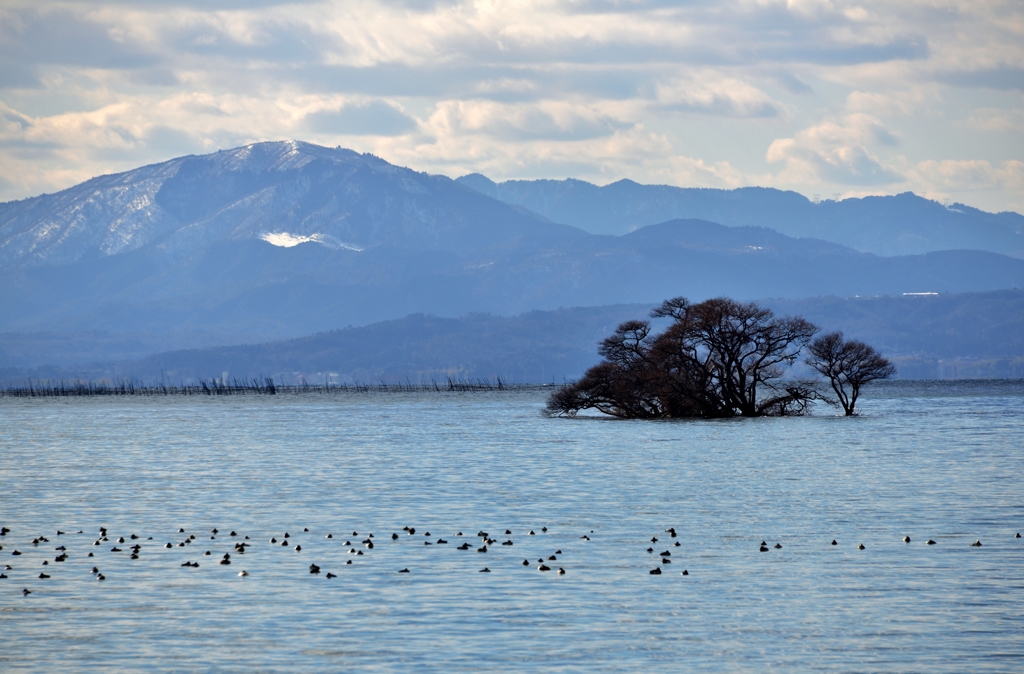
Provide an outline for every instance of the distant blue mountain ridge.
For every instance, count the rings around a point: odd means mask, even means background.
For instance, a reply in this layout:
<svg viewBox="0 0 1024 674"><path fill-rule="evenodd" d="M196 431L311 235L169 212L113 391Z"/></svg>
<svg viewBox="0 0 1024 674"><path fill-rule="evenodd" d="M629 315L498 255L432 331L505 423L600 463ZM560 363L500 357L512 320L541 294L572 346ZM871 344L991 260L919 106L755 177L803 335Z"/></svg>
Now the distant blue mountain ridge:
<svg viewBox="0 0 1024 674"><path fill-rule="evenodd" d="M645 226L675 219L701 219L729 226L765 226L788 236L819 238L858 250L887 256L919 254L941 250L960 249L986 250L1024 259L1024 216L1013 212L989 213L958 203L945 206L909 192L897 195L813 201L795 192L759 187L748 187L731 190L644 185L625 179L600 187L581 180L513 180L497 183L480 174L469 174L456 181L503 202L524 207L555 222L571 225L596 234L620 235Z"/></svg>
<svg viewBox="0 0 1024 674"><path fill-rule="evenodd" d="M684 190L622 182L601 188L577 181L540 181L496 184L477 176L454 180L393 165L375 156L294 141L259 143L202 156L188 156L118 174L98 177L58 193L0 205L0 333L70 335L98 332L145 335L148 353L175 348L263 342L422 314L453 318L477 312L506 316L559 308L658 302L680 294L696 300L725 294L739 299L893 295L918 291L958 293L1024 288L1024 260L1005 253L1020 250L1017 214L988 214L968 208L958 212L912 195L814 204L797 194L772 190ZM828 239L856 229L852 216L814 223L807 214L848 212L862 219L884 221L891 248L903 241L961 241L962 245L910 255L884 256ZM692 203L730 223L673 215L679 203ZM816 231L815 237L778 232L791 203L793 221ZM595 234L618 213L635 214L616 223L618 234ZM56 363L59 339L51 339Z"/></svg>

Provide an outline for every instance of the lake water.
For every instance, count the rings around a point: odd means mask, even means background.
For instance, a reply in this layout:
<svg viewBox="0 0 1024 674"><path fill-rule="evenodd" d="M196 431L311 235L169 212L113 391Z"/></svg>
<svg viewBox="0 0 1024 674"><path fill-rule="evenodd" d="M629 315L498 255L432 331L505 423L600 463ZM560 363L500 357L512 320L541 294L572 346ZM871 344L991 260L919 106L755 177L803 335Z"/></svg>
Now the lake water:
<svg viewBox="0 0 1024 674"><path fill-rule="evenodd" d="M1019 382L892 382L868 392L859 418L833 417L826 409L806 418L681 422L546 419L540 414L546 393L538 390L479 393L348 393L210 398L0 399L0 524L12 530L1 539L0 563L13 566L0 581L0 670L365 670L476 671L487 668L585 671L698 668L704 670L805 669L855 671L1021 671L1024 667L1024 540L1014 536L1024 529L1024 383ZM252 546L239 556L233 546L247 535ZM481 529L495 540L482 554ZM131 544L141 544L137 560L129 559ZM102 525L109 540L94 545Z"/></svg>

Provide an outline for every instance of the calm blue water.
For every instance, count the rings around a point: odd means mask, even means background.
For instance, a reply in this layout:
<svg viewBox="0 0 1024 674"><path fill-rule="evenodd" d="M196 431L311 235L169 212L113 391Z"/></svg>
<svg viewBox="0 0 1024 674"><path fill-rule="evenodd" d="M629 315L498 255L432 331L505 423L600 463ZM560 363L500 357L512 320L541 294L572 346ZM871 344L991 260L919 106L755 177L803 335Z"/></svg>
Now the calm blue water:
<svg viewBox="0 0 1024 674"><path fill-rule="evenodd" d="M667 423L542 418L543 391L460 394L344 394L265 397L0 400L0 524L12 530L1 540L0 563L13 566L0 581L0 670L379 670L475 671L489 667L577 671L699 668L730 671L760 669L1010 671L1024 670L1024 540L1013 536L1024 529L1024 383L895 382L869 392L860 419L830 417ZM567 573L539 572L538 560L561 550L550 566ZM132 533L140 536L139 560L128 559ZM253 546L239 556L232 545L247 534ZM498 540L480 554L480 529ZM67 562L54 562L57 545L67 548ZM225 552L233 553L230 567L216 564ZM761 540L783 549L759 553ZM110 540L93 546L102 525ZM289 532L289 546L269 544ZM360 545L372 531L375 548ZM346 540L365 554L349 554ZM666 549L672 564L657 563Z"/></svg>

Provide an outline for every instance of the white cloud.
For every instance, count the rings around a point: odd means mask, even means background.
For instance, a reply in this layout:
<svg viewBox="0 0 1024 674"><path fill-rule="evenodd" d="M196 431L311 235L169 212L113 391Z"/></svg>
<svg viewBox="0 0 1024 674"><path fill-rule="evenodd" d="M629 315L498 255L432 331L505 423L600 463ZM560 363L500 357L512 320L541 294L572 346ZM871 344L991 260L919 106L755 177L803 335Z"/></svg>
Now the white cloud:
<svg viewBox="0 0 1024 674"><path fill-rule="evenodd" d="M1003 207L1024 202L1013 168L1023 157L1024 4L959 0L734 0L682 3L659 0L352 0L344 2L134 2L126 0L7 0L0 9L0 198L16 198L67 186L81 179L179 155L266 139L297 138L372 152L423 170L452 173L473 169L505 178L576 175L596 180L621 178L688 185L772 184L814 193L948 189L969 200L975 185L986 206ZM946 177L951 157L985 163L992 169L968 169L964 184Z"/></svg>
<svg viewBox="0 0 1024 674"><path fill-rule="evenodd" d="M766 157L767 162L784 164L782 181L809 184L821 182L855 185L890 184L902 181L901 177L883 166L872 150L879 145L895 145L897 141L877 118L861 113L856 113L837 119L828 119L819 124L802 130L791 138L776 139L769 147Z"/></svg>

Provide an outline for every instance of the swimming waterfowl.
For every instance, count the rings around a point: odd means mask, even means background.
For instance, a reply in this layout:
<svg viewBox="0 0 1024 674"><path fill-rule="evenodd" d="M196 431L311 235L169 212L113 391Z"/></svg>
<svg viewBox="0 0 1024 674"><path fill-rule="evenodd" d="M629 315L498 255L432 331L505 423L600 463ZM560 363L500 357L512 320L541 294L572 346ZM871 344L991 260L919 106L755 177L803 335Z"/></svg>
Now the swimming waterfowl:
<svg viewBox="0 0 1024 674"><path fill-rule="evenodd" d="M522 564L524 566L528 566L529 564L528 560L525 560L525 558Z"/></svg>
<svg viewBox="0 0 1024 674"><path fill-rule="evenodd" d="M328 539L333 539L333 535L329 533L325 538Z"/></svg>
<svg viewBox="0 0 1024 674"><path fill-rule="evenodd" d="M912 542L911 541L911 538L908 536L906 536L903 538L903 542L908 543Z"/></svg>
<svg viewBox="0 0 1024 674"><path fill-rule="evenodd" d="M302 548L301 545L296 545L294 549L295 552L301 552Z"/></svg>
<svg viewBox="0 0 1024 674"><path fill-rule="evenodd" d="M47 574L43 573L40 573L38 577L38 578L42 579L46 579L51 578L51 576Z"/></svg>
<svg viewBox="0 0 1024 674"><path fill-rule="evenodd" d="M660 553L659 554L660 556L665 557L669 557L671 556L671 552L667 550Z"/></svg>
<svg viewBox="0 0 1024 674"><path fill-rule="evenodd" d="M831 545L835 546L836 544L837 546L837 542L834 538L831 543Z"/></svg>
<svg viewBox="0 0 1024 674"><path fill-rule="evenodd" d="M676 547L680 547L681 545L681 543L677 541L677 542L674 543L675 548Z"/></svg>
<svg viewBox="0 0 1024 674"><path fill-rule="evenodd" d="M558 571L558 575L565 575L566 573L564 569L565 568L559 567Z"/></svg>
<svg viewBox="0 0 1024 674"><path fill-rule="evenodd" d="M397 533L393 533L391 537L393 541L394 540L397 540L399 537Z"/></svg>
<svg viewBox="0 0 1024 674"><path fill-rule="evenodd" d="M558 558L554 555L552 555L547 558L548 561L556 561L557 559Z"/></svg>
<svg viewBox="0 0 1024 674"><path fill-rule="evenodd" d="M540 530L543 532L547 532L548 528L545 526Z"/></svg>
<svg viewBox="0 0 1024 674"><path fill-rule="evenodd" d="M309 571L310 574L319 574L321 569L318 565L314 564L310 564Z"/></svg>
<svg viewBox="0 0 1024 674"><path fill-rule="evenodd" d="M407 568L403 568L403 569L398 572L400 573L410 573L409 569Z"/></svg>
<svg viewBox="0 0 1024 674"><path fill-rule="evenodd" d="M443 539L438 539L437 542L437 544L446 544L449 542Z"/></svg>
<svg viewBox="0 0 1024 674"><path fill-rule="evenodd" d="M505 532L506 535L511 535L512 532L508 529L506 529Z"/></svg>
<svg viewBox="0 0 1024 674"><path fill-rule="evenodd" d="M477 552L480 553L486 553L487 551L487 546L485 545L480 548L477 549Z"/></svg>
<svg viewBox="0 0 1024 674"><path fill-rule="evenodd" d="M936 541L929 539L926 543L926 545L935 545L936 543Z"/></svg>
<svg viewBox="0 0 1024 674"><path fill-rule="evenodd" d="M866 547L862 544L859 544L858 547L859 550L864 550L865 548Z"/></svg>
<svg viewBox="0 0 1024 674"><path fill-rule="evenodd" d="M662 558L662 560L661 560L663 564L670 564L673 562L668 558Z"/></svg>
<svg viewBox="0 0 1024 674"><path fill-rule="evenodd" d="M541 564L538 568L538 570L543 572L546 571L550 571L551 569L547 565L543 564Z"/></svg>
<svg viewBox="0 0 1024 674"><path fill-rule="evenodd" d="M660 567L658 568L653 569L649 572L650 574L651 575L661 575L662 573Z"/></svg>
<svg viewBox="0 0 1024 674"><path fill-rule="evenodd" d="M164 547L168 549L172 548L173 547L171 543L169 542L167 543L166 543Z"/></svg>
<svg viewBox="0 0 1024 674"><path fill-rule="evenodd" d="M689 575L687 570L683 570L681 573L681 575L685 575L683 576Z"/></svg>
<svg viewBox="0 0 1024 674"><path fill-rule="evenodd" d="M777 544L773 547L776 549L781 549L782 547L780 543L775 543Z"/></svg>
<svg viewBox="0 0 1024 674"><path fill-rule="evenodd" d="M105 580L105 575L101 573L97 575L97 579L98 581L102 581Z"/></svg>
<svg viewBox="0 0 1024 674"><path fill-rule="evenodd" d="M982 542L981 544L980 540L981 539L977 540L973 543L972 542L971 547L982 547Z"/></svg>
<svg viewBox="0 0 1024 674"><path fill-rule="evenodd" d="M768 552L769 550L768 546L762 545L760 547L760 552Z"/></svg>
<svg viewBox="0 0 1024 674"><path fill-rule="evenodd" d="M654 543L659 541L658 540L656 537L652 537L650 540L650 542Z"/></svg>
<svg viewBox="0 0 1024 674"><path fill-rule="evenodd" d="M330 572L329 571L326 575L326 578L330 579L333 578L337 577L336 575Z"/></svg>
<svg viewBox="0 0 1024 674"><path fill-rule="evenodd" d="M30 594L31 594L31 590L30 590L26 588L24 590L23 588L22 594L26 596Z"/></svg>
<svg viewBox="0 0 1024 674"><path fill-rule="evenodd" d="M304 528L303 530L304 532L308 532L309 530L308 528Z"/></svg>
<svg viewBox="0 0 1024 674"><path fill-rule="evenodd" d="M491 572L489 568L486 567L482 569L481 568L480 572L484 572L489 573Z"/></svg>
<svg viewBox="0 0 1024 674"><path fill-rule="evenodd" d="M243 570L239 572L238 576L243 577L245 577L249 575L246 570Z"/></svg>

